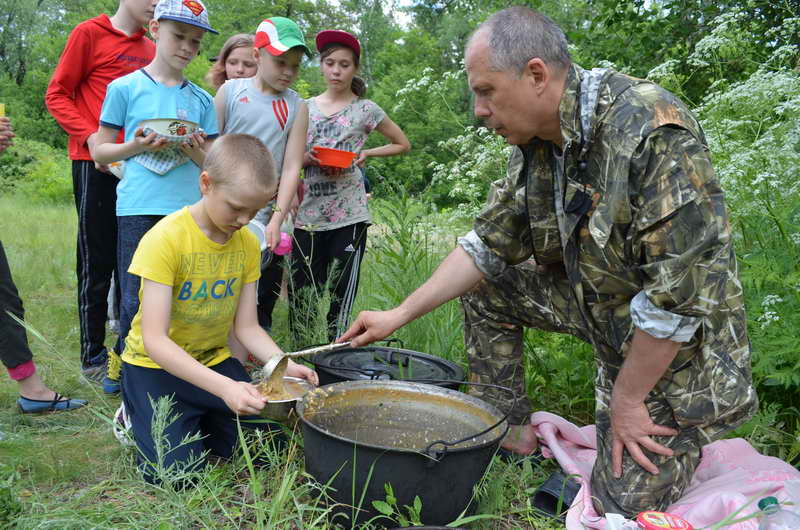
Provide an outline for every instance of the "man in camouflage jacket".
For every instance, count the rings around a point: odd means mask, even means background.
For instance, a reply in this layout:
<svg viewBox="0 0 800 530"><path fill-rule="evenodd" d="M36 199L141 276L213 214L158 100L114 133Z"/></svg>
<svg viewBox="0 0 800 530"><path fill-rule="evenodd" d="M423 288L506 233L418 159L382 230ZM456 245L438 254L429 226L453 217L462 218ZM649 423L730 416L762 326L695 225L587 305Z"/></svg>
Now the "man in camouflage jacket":
<svg viewBox="0 0 800 530"><path fill-rule="evenodd" d="M465 62L478 116L515 146L504 178L494 183L486 206L473 227L430 279L398 307L390 311L362 313L344 337L357 345L376 340L448 299L461 294L465 312L465 336L473 381L509 386L524 396L522 333L525 326L571 334L594 345L598 371L595 384L598 455L591 481L597 510L632 515L646 509L663 509L680 497L700 460L700 447L746 421L756 411L757 399L751 384L750 353L742 295L722 191L713 170L701 127L682 102L655 84L607 70L588 71L570 63L562 31L546 17L526 8L512 8L496 13L476 31L468 45ZM512 433L502 445L523 454L536 448L536 440L527 421L532 406L523 398L511 410ZM478 394L505 410L510 408L505 395L486 392Z"/></svg>

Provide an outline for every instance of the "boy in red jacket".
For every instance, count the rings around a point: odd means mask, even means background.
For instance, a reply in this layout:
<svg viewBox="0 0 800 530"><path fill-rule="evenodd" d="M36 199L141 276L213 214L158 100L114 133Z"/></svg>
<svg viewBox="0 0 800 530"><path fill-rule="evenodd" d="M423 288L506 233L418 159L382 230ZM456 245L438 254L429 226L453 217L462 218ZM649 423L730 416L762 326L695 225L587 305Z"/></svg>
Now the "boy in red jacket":
<svg viewBox="0 0 800 530"><path fill-rule="evenodd" d="M89 152L88 137L97 131L100 112L108 83L148 64L155 55L155 46L146 36L144 27L152 17L157 0L120 0L118 9L112 17L103 14L78 24L71 33L48 87L45 99L48 109L59 124L69 135L68 151L72 164L73 186L78 218L77 259L77 278L82 372L89 380L102 381L105 393L119 393L119 382L106 376L106 364L110 354L114 365L118 366L118 356L105 348L105 324L108 306L106 297L116 263L116 188L118 181L104 166L96 165Z"/></svg>

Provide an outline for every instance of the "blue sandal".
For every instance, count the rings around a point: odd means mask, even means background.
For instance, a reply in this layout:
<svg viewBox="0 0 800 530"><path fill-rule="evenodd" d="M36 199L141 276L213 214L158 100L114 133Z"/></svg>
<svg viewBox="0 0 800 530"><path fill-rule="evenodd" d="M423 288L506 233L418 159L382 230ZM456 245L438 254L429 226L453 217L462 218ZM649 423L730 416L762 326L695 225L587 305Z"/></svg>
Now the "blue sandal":
<svg viewBox="0 0 800 530"><path fill-rule="evenodd" d="M17 401L19 409L23 414L30 414L56 412L77 409L85 406L88 402L82 399L71 399L63 396L56 392L53 400L36 400L27 398L20 396Z"/></svg>

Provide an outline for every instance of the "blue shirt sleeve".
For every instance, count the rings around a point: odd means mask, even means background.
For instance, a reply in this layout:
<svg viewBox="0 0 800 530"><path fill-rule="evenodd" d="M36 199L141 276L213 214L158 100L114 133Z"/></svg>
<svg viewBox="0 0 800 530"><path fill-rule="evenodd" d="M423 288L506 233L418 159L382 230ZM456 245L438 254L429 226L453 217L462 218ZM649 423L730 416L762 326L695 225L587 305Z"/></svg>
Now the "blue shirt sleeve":
<svg viewBox="0 0 800 530"><path fill-rule="evenodd" d="M102 107L99 121L100 125L118 130L124 128L127 114L128 102L128 94L127 85L114 81L108 85L106 95Z"/></svg>

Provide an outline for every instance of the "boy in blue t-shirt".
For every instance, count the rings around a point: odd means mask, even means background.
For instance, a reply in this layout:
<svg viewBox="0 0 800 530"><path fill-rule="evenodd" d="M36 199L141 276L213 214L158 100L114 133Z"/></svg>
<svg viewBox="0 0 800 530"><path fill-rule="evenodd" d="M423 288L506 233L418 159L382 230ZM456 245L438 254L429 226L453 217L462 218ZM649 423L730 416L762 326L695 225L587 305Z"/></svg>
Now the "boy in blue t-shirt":
<svg viewBox="0 0 800 530"><path fill-rule="evenodd" d="M209 26L207 9L200 1L160 0L149 24L150 32L156 42L156 56L150 64L109 84L100 117L100 126L95 136L95 147L91 154L97 163L106 164L124 160L124 177L118 186L116 210L118 223L117 277L120 283L120 333L114 352L109 352L108 376L103 386L119 385L120 354L138 306L139 277L127 273L133 255L142 236L164 216L200 199L198 183L204 148L219 134L212 97L208 93L184 78L183 71L198 52L201 40L206 32L218 33ZM187 136L187 141L176 146L152 132L145 136L141 121L156 118L177 119L197 123L203 132ZM124 143L114 143L120 128L125 130Z"/></svg>

